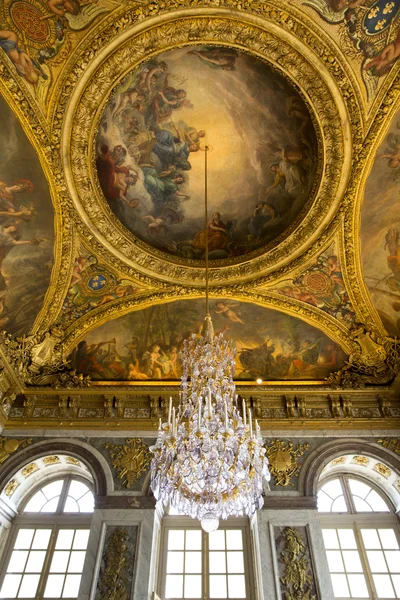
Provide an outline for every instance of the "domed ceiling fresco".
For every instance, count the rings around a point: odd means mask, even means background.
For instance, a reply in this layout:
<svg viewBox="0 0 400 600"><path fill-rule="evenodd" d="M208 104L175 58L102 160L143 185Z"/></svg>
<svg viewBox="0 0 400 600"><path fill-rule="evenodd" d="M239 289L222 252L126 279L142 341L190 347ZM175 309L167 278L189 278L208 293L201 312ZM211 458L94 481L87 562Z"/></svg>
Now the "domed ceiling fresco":
<svg viewBox="0 0 400 600"><path fill-rule="evenodd" d="M379 415L398 394L400 365L399 209L400 135L399 31L400 1L259 0L172 0L167 3L130 0L65 1L9 0L0 4L0 130L2 145L0 168L0 390L18 404L19 418L33 419L42 400L49 419L80 418L79 406L94 404L111 418L121 397L143 404L145 428L151 429L170 392L177 398L180 374L179 352L183 339L198 334L205 315L205 237L208 232L210 311L215 329L235 344L237 389L255 403L319 395L319 418L345 416L344 399L373 398ZM208 214L204 216L206 158L208 163ZM0 397L0 425L11 415ZM293 410L278 408L286 419Z"/></svg>
<svg viewBox="0 0 400 600"><path fill-rule="evenodd" d="M112 210L125 226L141 240L172 255L203 260L205 251L204 208L204 149L206 144L212 146L208 161L209 211L209 259L235 258L274 243L295 224L311 197L318 164L317 141L309 112L300 95L291 84L259 59L231 48L216 46L190 46L161 54L127 75L112 97L103 115L97 137L97 172L102 190Z"/></svg>

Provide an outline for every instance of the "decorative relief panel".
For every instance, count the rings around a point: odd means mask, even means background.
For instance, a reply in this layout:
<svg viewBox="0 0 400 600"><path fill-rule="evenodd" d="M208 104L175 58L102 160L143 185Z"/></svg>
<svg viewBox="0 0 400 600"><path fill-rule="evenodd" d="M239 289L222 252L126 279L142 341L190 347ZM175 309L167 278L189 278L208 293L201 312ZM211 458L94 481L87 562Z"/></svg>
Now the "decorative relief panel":
<svg viewBox="0 0 400 600"><path fill-rule="evenodd" d="M282 599L285 600L315 600L319 599L319 595L317 591L314 572L310 552L306 527L275 527L275 542L279 573L279 577Z"/></svg>
<svg viewBox="0 0 400 600"><path fill-rule="evenodd" d="M133 576L135 555L137 539L137 527L125 527L107 526L107 528L101 562L99 577L95 600L129 600L132 596Z"/></svg>

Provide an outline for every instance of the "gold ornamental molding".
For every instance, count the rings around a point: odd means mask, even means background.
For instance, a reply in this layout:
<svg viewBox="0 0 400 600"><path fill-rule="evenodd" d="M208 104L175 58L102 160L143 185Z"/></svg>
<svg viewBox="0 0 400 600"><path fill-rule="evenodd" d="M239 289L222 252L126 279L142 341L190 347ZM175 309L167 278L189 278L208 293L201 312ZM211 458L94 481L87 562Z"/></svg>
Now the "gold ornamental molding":
<svg viewBox="0 0 400 600"><path fill-rule="evenodd" d="M124 445L114 444L107 442L104 446L110 453L112 460L112 466L118 472L118 477L126 488L130 489L133 483L139 481L140 477L146 472L151 459L151 454L148 445L139 438L128 438Z"/></svg>
<svg viewBox="0 0 400 600"><path fill-rule="evenodd" d="M174 283L204 286L204 272L196 261L174 258L150 248L127 231L116 218L104 201L94 168L96 131L103 109L115 85L131 70L147 59L169 49L191 44L215 44L231 46L255 55L270 64L293 83L309 106L320 141L320 168L324 170L324 176L320 183L313 203L295 230L276 247L264 254L246 257L245 262L224 266L217 263L211 270L211 280L223 283L246 281L286 264L306 249L329 222L337 208L345 188L351 159L351 138L348 113L338 90L328 72L304 57L311 52L302 46L303 54L298 50L299 42L292 34L278 29L273 23L265 22L262 29L240 14L240 18L230 16L181 17L136 33L132 31L129 38L103 58L102 62L86 72L71 98L64 124L62 147L65 170L69 191L82 221L96 230L96 238L119 258L142 273ZM357 114L354 122L360 122ZM89 151L90 161L85 157Z"/></svg>
<svg viewBox="0 0 400 600"><path fill-rule="evenodd" d="M291 482L291 478L296 476L300 473L301 466L298 461L299 457L309 450L309 444L298 444L295 446L292 441L275 439L270 442L268 446L265 446L266 450L266 455L269 461L269 466L270 472L274 480L275 485L282 486L295 485Z"/></svg>

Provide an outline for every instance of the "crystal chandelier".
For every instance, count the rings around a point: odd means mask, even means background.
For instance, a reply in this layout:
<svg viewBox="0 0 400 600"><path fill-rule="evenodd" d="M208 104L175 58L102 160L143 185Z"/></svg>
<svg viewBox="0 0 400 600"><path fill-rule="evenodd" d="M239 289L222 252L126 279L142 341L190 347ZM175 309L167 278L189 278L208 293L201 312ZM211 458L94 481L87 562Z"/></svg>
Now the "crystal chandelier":
<svg viewBox="0 0 400 600"><path fill-rule="evenodd" d="M263 505L263 483L270 480L268 465L257 419L253 428L251 409L246 415L246 402L242 401L242 415L239 410L233 377L235 365L235 350L231 341L226 341L221 334L215 336L208 308L208 241L207 198L207 153L210 147L205 147L206 288L206 316L201 335L184 341L181 357L183 368L177 413L170 397L168 421L164 424L160 418L157 442L150 448L154 455L151 463L151 488L156 499L166 506L170 505L181 513L200 520L203 529L209 532L218 529L220 518L226 519L230 516L251 515Z"/></svg>

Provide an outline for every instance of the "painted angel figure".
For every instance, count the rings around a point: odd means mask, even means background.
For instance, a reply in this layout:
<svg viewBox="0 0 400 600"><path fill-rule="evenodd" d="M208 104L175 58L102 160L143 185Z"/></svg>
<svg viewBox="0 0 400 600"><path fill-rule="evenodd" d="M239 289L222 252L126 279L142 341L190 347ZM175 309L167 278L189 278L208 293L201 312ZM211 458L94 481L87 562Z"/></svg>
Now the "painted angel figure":
<svg viewBox="0 0 400 600"><path fill-rule="evenodd" d="M234 50L226 48L210 48L212 49L196 50L192 50L187 53L192 54L198 56L200 60L208 64L212 68L219 68L228 71L232 71L236 70L235 63L238 56L237 52Z"/></svg>
<svg viewBox="0 0 400 600"><path fill-rule="evenodd" d="M238 323L245 324L239 316L232 308L238 306L238 304L234 304L226 302L218 301L213 311L216 314L220 314L234 323Z"/></svg>
<svg viewBox="0 0 400 600"><path fill-rule="evenodd" d="M400 162L400 134L391 133L387 136L386 140L388 144L389 148L382 154L377 156L377 158L383 158L388 159L388 167L395 169L399 168ZM400 123L398 123L396 128L400 129Z"/></svg>

